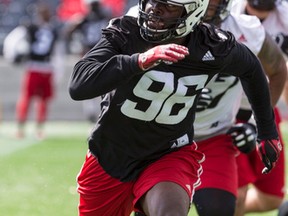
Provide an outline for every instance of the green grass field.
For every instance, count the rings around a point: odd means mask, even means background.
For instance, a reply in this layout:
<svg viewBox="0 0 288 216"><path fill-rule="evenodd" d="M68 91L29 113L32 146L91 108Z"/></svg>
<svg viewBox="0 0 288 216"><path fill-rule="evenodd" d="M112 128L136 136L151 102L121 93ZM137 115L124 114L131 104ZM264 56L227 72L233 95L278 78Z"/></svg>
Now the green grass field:
<svg viewBox="0 0 288 216"><path fill-rule="evenodd" d="M76 192L76 176L83 162L87 148L86 140L91 126L87 123L79 122L51 122L46 125L46 138L43 140L37 140L34 136L34 127L33 123L27 125L27 137L21 140L14 138L16 125L10 122L1 122L0 127L0 215L11 216L77 216L77 211L78 195ZM288 142L288 123L284 123L282 129L287 144ZM248 214L252 216L260 215L265 216L276 216L276 211L262 214ZM189 216L196 216L196 212L192 209Z"/></svg>

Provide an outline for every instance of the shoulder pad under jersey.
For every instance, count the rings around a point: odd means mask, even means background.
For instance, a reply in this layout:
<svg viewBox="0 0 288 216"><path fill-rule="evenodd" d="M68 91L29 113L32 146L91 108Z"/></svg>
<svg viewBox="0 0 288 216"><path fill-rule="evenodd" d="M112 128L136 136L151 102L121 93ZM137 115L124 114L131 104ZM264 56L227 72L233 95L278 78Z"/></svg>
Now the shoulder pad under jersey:
<svg viewBox="0 0 288 216"><path fill-rule="evenodd" d="M123 16L125 17L115 18L111 20L110 21L107 27L108 28L103 29L103 35L107 37L108 39L112 37L115 38L117 38L122 41L123 45L126 43L127 43L127 35L130 34L134 34L134 31L139 31L138 28L137 23L137 19L133 17Z"/></svg>
<svg viewBox="0 0 288 216"><path fill-rule="evenodd" d="M205 40L201 40L204 46L208 46L211 53L215 56L225 56L230 53L230 51L235 45L235 39L232 33L228 32L216 27L216 26L207 23L203 23L199 25L201 35L202 34L199 39L202 38Z"/></svg>

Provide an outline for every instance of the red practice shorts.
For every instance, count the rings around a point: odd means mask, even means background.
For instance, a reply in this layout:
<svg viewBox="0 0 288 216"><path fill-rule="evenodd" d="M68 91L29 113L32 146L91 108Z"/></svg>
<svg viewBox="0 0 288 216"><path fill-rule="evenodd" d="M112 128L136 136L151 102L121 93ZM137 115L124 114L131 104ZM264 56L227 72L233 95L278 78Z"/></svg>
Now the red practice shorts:
<svg viewBox="0 0 288 216"><path fill-rule="evenodd" d="M201 185L195 189L197 190L209 188L214 188L224 190L229 192L236 196L237 196L238 183L237 180L237 174L236 157L237 151L233 144L230 136L226 135L219 135L206 140L201 141L197 142L198 148L199 151L205 153L205 160L202 164L203 169L203 173L201 176Z"/></svg>
<svg viewBox="0 0 288 216"><path fill-rule="evenodd" d="M283 198L285 193L285 173L284 144L280 133L279 134L280 141L283 146L283 150L281 151L279 159L275 167L271 171L270 173L266 174L262 174L262 169L264 168L264 164L261 162L260 158L257 154L256 150L252 152L248 155L244 154L240 154L237 158L238 170L238 177L239 187L247 185L251 183L258 189L265 193L277 196ZM275 118L277 127L279 132L280 132L280 128L279 123L280 125L281 120L278 109L276 107L275 112Z"/></svg>
<svg viewBox="0 0 288 216"><path fill-rule="evenodd" d="M185 189L189 196L192 197L195 189L200 182L199 176L203 172L200 163L204 158L203 154L196 150L197 146L195 144L185 146L174 152L167 154L148 166L140 175L136 181L132 182L122 182L117 179L113 178L104 171L99 164L97 159L88 152L86 156L86 159L77 178L78 186L78 191L80 195L79 212L79 216L129 216L133 210L141 211L136 204L139 199L151 188L158 183L165 181L175 182Z"/></svg>
<svg viewBox="0 0 288 216"><path fill-rule="evenodd" d="M25 75L23 82L23 87L22 92L25 92L27 97L38 96L41 98L46 99L52 97L53 93L52 88L52 71L48 73L40 73L36 71L34 71L28 70Z"/></svg>

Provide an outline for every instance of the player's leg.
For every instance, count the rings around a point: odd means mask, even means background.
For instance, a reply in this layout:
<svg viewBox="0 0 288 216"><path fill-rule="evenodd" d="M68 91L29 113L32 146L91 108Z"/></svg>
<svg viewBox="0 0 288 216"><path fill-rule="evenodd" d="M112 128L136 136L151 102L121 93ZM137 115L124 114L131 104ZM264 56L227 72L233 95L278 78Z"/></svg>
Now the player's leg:
<svg viewBox="0 0 288 216"><path fill-rule="evenodd" d="M35 83L36 83L34 74L29 71L26 71L24 75L22 82L22 84L20 93L19 98L17 102L16 109L17 127L17 137L21 138L24 137L25 133L24 129L27 118L29 108L31 105L31 103L34 91Z"/></svg>
<svg viewBox="0 0 288 216"><path fill-rule="evenodd" d="M50 73L42 73L44 74L39 73L38 76L38 80L37 87L38 91L37 92L37 96L39 96L36 106L36 116L37 126L36 130L37 130L36 134L38 138L43 138L44 134L43 133L43 127L46 120L47 119L49 102L53 96L54 92L53 88L53 84L52 77L53 79L52 72Z"/></svg>
<svg viewBox="0 0 288 216"><path fill-rule="evenodd" d="M238 189L238 194L236 202L236 207L235 211L234 216L244 216L245 212L245 202L248 189L248 187L249 186L245 185L239 188Z"/></svg>
<svg viewBox="0 0 288 216"><path fill-rule="evenodd" d="M255 187L253 187L248 190L245 202L245 212L263 212L272 210L276 209L280 206L283 201L283 198L281 197L265 193Z"/></svg>
<svg viewBox="0 0 288 216"><path fill-rule="evenodd" d="M113 178L105 172L99 164L97 159L88 152L86 156L86 159L79 174L77 178L78 186L78 192L80 195L80 199L78 207L79 216L94 216L98 215L105 216L130 216L131 212L133 211L133 207L132 203L133 199L132 193L133 183L129 182L124 183L119 181L118 179Z"/></svg>
<svg viewBox="0 0 288 216"><path fill-rule="evenodd" d="M235 210L235 206L237 190L237 171L235 155L237 152L232 143L230 136L224 135L219 135L203 141L198 142L199 150L205 154L205 160L202 164L203 169L203 173L201 176L201 185L196 189L194 197L193 202L197 211L199 216L224 216L233 216Z"/></svg>
<svg viewBox="0 0 288 216"><path fill-rule="evenodd" d="M193 198L193 201L195 205L197 212L199 216L233 216L235 210L235 206L236 198L233 194L224 190L217 189L213 188L208 188L204 189L201 189L196 192ZM218 199L215 198L217 197Z"/></svg>
<svg viewBox="0 0 288 216"><path fill-rule="evenodd" d="M162 157L147 167L141 174L135 183L133 191L135 198L133 202L137 211L144 213L147 215L161 215L186 216L189 212L191 201L191 197L195 188L199 183L199 177L202 172L202 168L200 163L203 159L203 154L196 150L196 144L181 147L179 150L170 153Z"/></svg>
<svg viewBox="0 0 288 216"><path fill-rule="evenodd" d="M283 149L280 155L277 163L275 167L269 174L263 175L262 172L263 166L262 162L258 159L258 155L254 152L255 155L249 154L250 159L251 163L250 166L255 166L256 180L252 182L255 187L249 188L246 199L245 204L245 213L254 212L259 212L268 211L276 209L280 206L283 201L284 196L285 178L285 145L282 138L280 127L281 119L277 108L275 108L275 117L277 128L278 128L280 141L283 145ZM251 157L259 160L254 161Z"/></svg>
<svg viewBox="0 0 288 216"><path fill-rule="evenodd" d="M160 182L150 189L144 196L140 201L142 207L145 212L150 213L147 215L159 215L184 216L188 214L190 205L190 198L185 190L179 185L173 182Z"/></svg>
<svg viewBox="0 0 288 216"><path fill-rule="evenodd" d="M43 129L47 116L47 112L49 101L49 100L50 99L41 97L41 98L38 99L36 109L37 112L36 117L37 124L36 127L36 136L39 138L43 138L44 136Z"/></svg>
<svg viewBox="0 0 288 216"><path fill-rule="evenodd" d="M245 214L243 213L268 211L270 210L277 209L282 202L284 197L285 175L285 161L284 157L285 151L284 149L280 154L280 156L276 165L270 173L263 175L262 172L263 166L264 166L255 150L248 155L242 154L237 158L238 171L239 187L246 186L250 184L254 185L247 190L247 196L243 197L239 196L238 200L241 205L237 205L237 212L236 216L241 216ZM280 131L279 125L281 121L281 119L278 111L276 107L275 112L275 118L278 129ZM285 149L285 146L280 132L279 134L280 141Z"/></svg>

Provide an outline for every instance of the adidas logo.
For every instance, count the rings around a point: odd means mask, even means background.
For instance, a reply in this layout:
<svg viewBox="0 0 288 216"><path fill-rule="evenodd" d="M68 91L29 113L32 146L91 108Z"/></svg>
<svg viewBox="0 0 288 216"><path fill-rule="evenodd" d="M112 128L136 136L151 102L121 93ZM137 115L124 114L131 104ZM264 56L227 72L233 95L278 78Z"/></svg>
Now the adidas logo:
<svg viewBox="0 0 288 216"><path fill-rule="evenodd" d="M204 56L203 55L202 61L210 61L215 60L215 58L209 50L208 50Z"/></svg>

